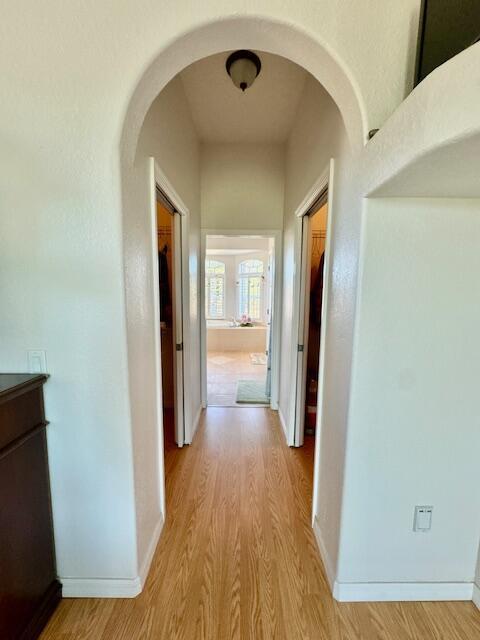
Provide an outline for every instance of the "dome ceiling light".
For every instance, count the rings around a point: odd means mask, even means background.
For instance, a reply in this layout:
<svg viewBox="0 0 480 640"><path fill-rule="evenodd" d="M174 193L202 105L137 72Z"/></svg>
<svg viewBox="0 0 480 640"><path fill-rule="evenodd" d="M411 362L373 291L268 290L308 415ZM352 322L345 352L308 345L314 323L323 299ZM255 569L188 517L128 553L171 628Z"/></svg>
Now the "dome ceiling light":
<svg viewBox="0 0 480 640"><path fill-rule="evenodd" d="M261 62L258 56L250 50L238 50L231 54L226 61L226 69L228 74L231 78L235 86L243 91L243 92L252 85L256 78L259 74L261 69Z"/></svg>

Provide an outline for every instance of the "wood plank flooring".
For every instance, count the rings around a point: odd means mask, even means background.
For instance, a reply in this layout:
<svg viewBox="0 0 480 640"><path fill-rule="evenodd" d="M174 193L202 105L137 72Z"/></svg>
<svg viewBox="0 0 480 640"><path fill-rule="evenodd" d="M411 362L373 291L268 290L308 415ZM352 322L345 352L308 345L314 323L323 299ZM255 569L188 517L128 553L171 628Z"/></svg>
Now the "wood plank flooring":
<svg viewBox="0 0 480 640"><path fill-rule="evenodd" d="M169 445L166 457L167 483L167 520L144 592L134 600L64 599L42 636L42 640L358 640L478 640L480 636L480 613L472 603L409 603L339 604L332 599L310 525L313 448L313 438L301 449L290 449L286 446L276 414L267 408L208 408L193 445L180 450Z"/></svg>

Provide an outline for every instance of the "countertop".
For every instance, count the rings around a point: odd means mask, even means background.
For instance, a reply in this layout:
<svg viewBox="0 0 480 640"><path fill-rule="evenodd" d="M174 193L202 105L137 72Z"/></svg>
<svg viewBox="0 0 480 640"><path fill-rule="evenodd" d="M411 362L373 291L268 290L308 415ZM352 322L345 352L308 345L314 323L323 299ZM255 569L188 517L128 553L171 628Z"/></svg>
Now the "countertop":
<svg viewBox="0 0 480 640"><path fill-rule="evenodd" d="M47 379L49 375L41 373L39 374L17 373L0 373L0 399L8 395L12 392L17 391L25 387L34 386L37 384L43 384Z"/></svg>

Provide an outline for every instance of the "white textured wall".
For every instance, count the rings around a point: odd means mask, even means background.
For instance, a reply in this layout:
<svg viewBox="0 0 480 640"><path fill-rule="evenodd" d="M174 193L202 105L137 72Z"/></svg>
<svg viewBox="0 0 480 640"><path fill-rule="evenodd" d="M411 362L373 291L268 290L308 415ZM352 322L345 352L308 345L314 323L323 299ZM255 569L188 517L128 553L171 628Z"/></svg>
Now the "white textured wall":
<svg viewBox="0 0 480 640"><path fill-rule="evenodd" d="M480 66L480 42L468 48L433 71L404 101L365 148L363 156L363 192L371 197L478 197L480 193L480 182L478 178L478 159L480 151L480 120L474 106L480 101L480 84L477 80ZM459 171L452 171L452 167L459 167Z"/></svg>
<svg viewBox="0 0 480 640"><path fill-rule="evenodd" d="M335 182L332 188L333 206L329 213L332 217L332 268L330 274L330 295L327 302L328 314L326 322L324 410L322 431L320 437L320 472L318 480L318 502L314 506L332 571L336 568L339 542L345 443L347 424L349 381L352 344L360 220L359 200L352 197L353 176L349 170L350 154L341 117L333 101L313 78L309 78L300 102L295 125L287 144L286 167L282 340L280 410L287 423L294 408L290 404L291 381L295 366L290 356L297 337L292 335L294 277L297 268L294 258L295 244L299 238L298 228L301 223L294 213L316 181L324 172L333 156L336 164Z"/></svg>
<svg viewBox="0 0 480 640"><path fill-rule="evenodd" d="M284 165L284 147L280 144L216 144L202 144L201 163L201 227L207 229L237 229L241 230L258 229L281 229L283 225Z"/></svg>
<svg viewBox="0 0 480 640"><path fill-rule="evenodd" d="M0 297L0 366L2 371L27 371L27 349L46 349L50 379L45 388L48 441L58 574L62 577L87 578L97 577L130 578L136 577L135 511L125 321L122 232L120 209L120 179L112 155L115 126L101 104L105 98L92 61L89 89L79 80L80 41L65 47L69 54L59 55L63 36L75 39L59 3L51 4L51 20L45 22L34 3L9 6L9 19L2 24L0 64L8 98L0 102L0 174L1 206Z"/></svg>
<svg viewBox="0 0 480 640"><path fill-rule="evenodd" d="M475 575L475 583L477 586L479 590L480 588L480 549L479 551Z"/></svg>
<svg viewBox="0 0 480 640"><path fill-rule="evenodd" d="M2 370L25 371L27 348L46 348L51 377L46 390L54 517L59 572L61 576L107 578L133 576L137 573L131 419L130 415L122 232L122 192L145 176L140 163L137 176L129 152L136 147L136 132L122 158L119 146L128 105L142 77L148 92L137 94L128 127L140 126L152 98L165 84L143 75L148 66L170 42L203 24L238 14L232 23L222 22L226 44L201 40L208 54L242 36L237 19L263 14L264 22L244 20L249 46L277 49L281 45L300 65L304 60L327 70L325 58L313 55L315 41L336 53L325 80L338 84L338 97L352 96L344 79L351 76L367 128L380 125L402 100L410 80L408 53L415 27L416 0L394 4L368 0L355 8L343 1L309 0L289 4L260 0L253 9L223 0L209 0L197 5L179 0L174 9L165 2L119 0L113 12L110 3L81 2L74 7L59 0L28 1L8 4L8 17L0 27L0 68L4 89L0 103L2 242L0 271L2 299L0 311L1 361ZM203 50L185 37L176 52L158 62L168 80L178 71L179 61L192 62ZM292 37L276 40L273 23L294 27ZM133 192L123 207L128 218L127 204L140 212L146 203ZM148 269L147 256L139 256L139 269ZM341 79L336 71L339 65L346 71ZM148 309L148 301L144 297L137 302ZM298 46L307 39L309 47Z"/></svg>
<svg viewBox="0 0 480 640"><path fill-rule="evenodd" d="M155 156L159 165L189 210L188 227L189 236L190 316L189 336L191 345L189 366L191 378L189 394L193 419L197 414L200 404L200 394L199 369L200 365L199 338L200 333L199 316L199 290L200 216L200 146L180 79L176 77L166 88L152 106L146 118L139 143L139 152Z"/></svg>
<svg viewBox="0 0 480 640"><path fill-rule="evenodd" d="M161 93L148 112L141 133L135 167L124 187L124 203L127 214L124 219L127 298L127 322L130 392L135 478L135 491L137 522L138 562L140 568L160 517L159 475L163 473L163 443L157 429L155 406L156 399L154 315L152 291L152 271L155 257L151 253L149 156L154 156L158 164L189 209L191 298L189 311L190 323L187 330L191 346L191 358L186 371L186 389L191 415L196 416L200 407L200 391L199 330L197 297L198 283L199 223L199 145L180 79L175 78Z"/></svg>
<svg viewBox="0 0 480 640"><path fill-rule="evenodd" d="M479 552L476 569L475 578L474 591L473 596L473 600L476 606L480 609L480 549Z"/></svg>
<svg viewBox="0 0 480 640"><path fill-rule="evenodd" d="M480 526L478 491L478 453L480 449L480 415L478 409L478 382L480 378L480 343L477 338L480 321L479 275L480 200L426 199L370 199L364 213L363 264L359 292L355 355L353 372L339 573L339 582L472 582L476 564ZM419 534L412 531L414 505L428 504L434 507L431 533Z"/></svg>

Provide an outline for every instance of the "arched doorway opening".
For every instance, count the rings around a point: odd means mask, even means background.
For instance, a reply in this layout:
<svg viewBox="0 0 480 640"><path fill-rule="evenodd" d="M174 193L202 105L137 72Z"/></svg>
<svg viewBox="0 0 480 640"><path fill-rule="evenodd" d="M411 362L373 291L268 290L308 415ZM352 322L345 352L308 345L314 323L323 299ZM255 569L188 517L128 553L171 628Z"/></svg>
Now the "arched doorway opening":
<svg viewBox="0 0 480 640"><path fill-rule="evenodd" d="M137 157L137 145L146 113L155 98L179 72L194 62L219 52L240 48L248 48L271 53L287 58L308 71L325 89L337 106L345 127L350 156L362 149L366 130L363 106L357 90L344 66L316 40L290 25L259 18L233 18L206 25L180 38L157 56L140 80L128 107L121 137L121 163L123 222L123 237L125 254L126 294L130 394L136 494L138 554L140 563L144 564L151 548L152 531L159 533L165 514L165 478L161 424L155 373L158 369L158 352L154 349L155 315L152 304L152 281L144 277L153 270L151 250L148 187L152 179L151 164ZM355 270L351 266L355 261L354 251L349 252L349 282L341 284L352 308L354 304ZM193 291L199 282L199 251L195 247L188 259ZM338 244L342 255L342 245L351 244L352 229L344 225L338 225L337 234L331 242ZM348 380L336 400L340 420L347 420ZM198 292L192 292L190 314L198 322ZM343 349L342 373L348 378L349 345ZM353 314L347 314L349 338L353 335ZM145 487L156 487L149 494L149 500L144 500ZM316 476L319 481L319 451L315 461ZM150 377L152 383L147 387L137 381ZM337 330L345 346L345 330L341 328ZM325 172L325 165L317 168L317 177ZM307 205L312 192L301 195ZM297 233L294 229L293 247L295 251ZM339 464L335 472L341 477L342 469ZM344 206L345 195L336 198ZM350 215L356 214L350 206Z"/></svg>

